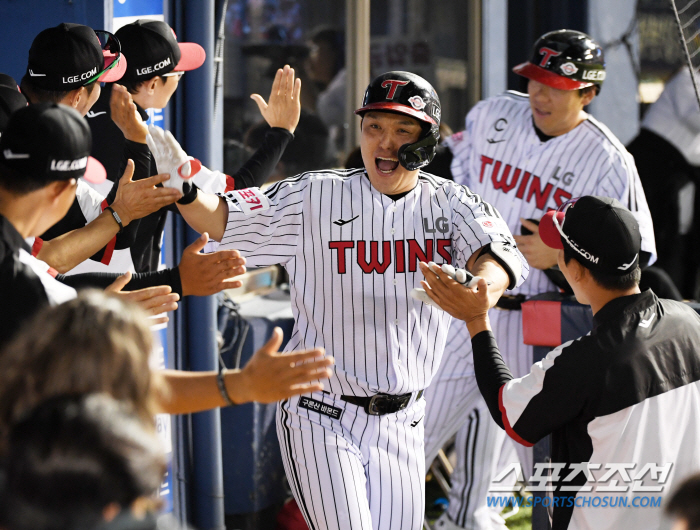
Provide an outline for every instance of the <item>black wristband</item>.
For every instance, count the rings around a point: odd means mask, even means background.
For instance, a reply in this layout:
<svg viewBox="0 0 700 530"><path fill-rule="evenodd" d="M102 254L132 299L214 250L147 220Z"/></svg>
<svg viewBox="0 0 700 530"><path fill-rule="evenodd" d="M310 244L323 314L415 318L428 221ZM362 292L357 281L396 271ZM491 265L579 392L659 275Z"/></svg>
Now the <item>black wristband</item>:
<svg viewBox="0 0 700 530"><path fill-rule="evenodd" d="M182 198L177 201L178 204L185 205L192 203L196 200L198 191L198 187L193 183L190 184L190 189L184 194Z"/></svg>
<svg viewBox="0 0 700 530"><path fill-rule="evenodd" d="M228 406L235 406L236 404L231 398L228 392L226 387L224 378L225 372L221 367L217 375L217 385L219 389L221 395L224 400Z"/></svg>
<svg viewBox="0 0 700 530"><path fill-rule="evenodd" d="M110 206L108 206L104 208L106 209L104 210L109 210L111 213L113 218L118 225L119 229L118 233L121 233L124 228L121 219L114 209Z"/></svg>

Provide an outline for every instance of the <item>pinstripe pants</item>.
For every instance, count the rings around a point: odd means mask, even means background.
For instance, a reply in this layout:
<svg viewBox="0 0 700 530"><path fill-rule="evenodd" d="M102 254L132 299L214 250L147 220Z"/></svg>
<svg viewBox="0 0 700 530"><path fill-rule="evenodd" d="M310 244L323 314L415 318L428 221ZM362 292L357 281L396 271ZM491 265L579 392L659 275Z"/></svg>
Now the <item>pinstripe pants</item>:
<svg viewBox="0 0 700 530"><path fill-rule="evenodd" d="M445 351L437 373L425 394L426 398L426 468L430 465L441 447L456 433L457 464L453 473L448 512L450 519L462 528L479 530L504 528L503 520L498 515L501 509L490 509L487 505L487 497L492 479L503 466L514 461L516 450L526 478L532 468L532 449L512 442L493 420L476 384L470 339L465 323L453 319L448 335ZM491 309L489 316L498 345L514 377L519 377L529 373L532 363L532 347L522 343L522 312Z"/></svg>
<svg viewBox="0 0 700 530"><path fill-rule="evenodd" d="M367 415L362 408L342 401L338 396L317 392L310 395L313 399L343 410L341 417L337 419L299 407L299 396L279 403L277 414L277 428L286 474L296 500L310 530L418 530L422 528L425 501L424 480L425 475L423 442L425 403L423 399L410 403L407 408L394 414L379 416Z"/></svg>

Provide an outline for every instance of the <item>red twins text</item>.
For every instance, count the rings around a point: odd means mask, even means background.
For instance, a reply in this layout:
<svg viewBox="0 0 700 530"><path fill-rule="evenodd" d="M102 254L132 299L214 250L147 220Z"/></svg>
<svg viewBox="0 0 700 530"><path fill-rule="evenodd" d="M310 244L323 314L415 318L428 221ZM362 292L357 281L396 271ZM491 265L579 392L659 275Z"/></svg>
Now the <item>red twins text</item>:
<svg viewBox="0 0 700 530"><path fill-rule="evenodd" d="M451 245L451 239L426 240L424 249L417 240L411 239L410 240L384 241L329 241L329 249L337 251L332 253L335 261L337 274L346 274L348 260L356 261L359 266L365 274L375 273L384 274L393 261L395 273L415 272L417 271L419 261L435 261L434 253L442 257L445 263L452 264L451 253L447 250Z"/></svg>
<svg viewBox="0 0 700 530"><path fill-rule="evenodd" d="M538 209L545 210L549 197L552 196L557 208L572 197L570 193L557 186L556 190L551 182L541 188L541 178L519 168L514 168L509 164L505 164L501 161L482 155L479 182L483 182L487 172L487 168L491 167L491 180L495 189L507 193L517 188L516 197L529 203L534 199ZM574 174L568 173L558 176L559 167L550 180L560 180L565 184L570 184Z"/></svg>

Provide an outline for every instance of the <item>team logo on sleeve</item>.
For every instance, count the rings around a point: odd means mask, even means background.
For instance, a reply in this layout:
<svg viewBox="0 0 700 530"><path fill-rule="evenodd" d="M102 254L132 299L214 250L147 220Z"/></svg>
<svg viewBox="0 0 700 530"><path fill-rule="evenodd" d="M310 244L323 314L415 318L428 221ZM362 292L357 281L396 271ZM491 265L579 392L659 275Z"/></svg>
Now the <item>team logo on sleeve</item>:
<svg viewBox="0 0 700 530"><path fill-rule="evenodd" d="M238 190L234 190L231 195L236 198L243 212L247 215L264 211L270 208L268 197L258 188L254 188L250 188Z"/></svg>

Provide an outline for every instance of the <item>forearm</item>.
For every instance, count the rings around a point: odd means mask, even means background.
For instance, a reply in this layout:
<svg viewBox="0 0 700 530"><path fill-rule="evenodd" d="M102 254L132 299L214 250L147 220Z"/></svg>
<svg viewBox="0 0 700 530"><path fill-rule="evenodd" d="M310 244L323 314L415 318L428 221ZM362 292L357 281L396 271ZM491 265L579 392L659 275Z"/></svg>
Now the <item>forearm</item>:
<svg viewBox="0 0 700 530"><path fill-rule="evenodd" d="M141 273L133 273L132 278L123 289L123 291L133 291L150 287L154 287L164 285L170 286L173 292L181 296L183 295L179 269L175 268ZM104 289L113 283L122 274L116 273L84 273L67 276L60 274L56 277L57 280L76 289L85 288L93 288Z"/></svg>
<svg viewBox="0 0 700 530"><path fill-rule="evenodd" d="M196 200L187 205L177 204L178 209L188 224L196 231L201 234L207 232L210 238L217 241L221 241L225 231L228 218L228 206L225 200L220 197L199 191Z"/></svg>
<svg viewBox="0 0 700 530"><path fill-rule="evenodd" d="M101 250L117 233L119 228L110 211L105 211L85 227L68 232L49 241L44 241L41 249L36 257L47 263L62 274L69 271Z"/></svg>
<svg viewBox="0 0 700 530"><path fill-rule="evenodd" d="M500 427L504 428L500 406L500 388L514 378L503 360L494 336L486 321L486 330L476 326L468 327L472 340L474 367L478 387L485 401L494 420Z"/></svg>
<svg viewBox="0 0 700 530"><path fill-rule="evenodd" d="M193 372L173 370L163 370L163 375L168 387L169 392L159 395L157 401L161 412L172 414L187 414L228 406L220 392L217 383L217 372L212 371L206 372ZM242 374L240 370L227 370L224 379L227 391L232 400L237 404L249 401L241 392Z"/></svg>
<svg viewBox="0 0 700 530"><path fill-rule="evenodd" d="M242 189L250 187L260 187L265 183L279 161L287 145L295 137L288 130L278 127L274 127L266 132L263 143L256 151L253 155L233 176L236 189Z"/></svg>
<svg viewBox="0 0 700 530"><path fill-rule="evenodd" d="M488 288L489 296L489 307L494 307L499 298L503 295L509 284L509 279L508 275L500 264L489 254L484 253L473 260L471 267L469 269L472 274L484 278L487 282L491 282ZM479 251L474 254L478 255Z"/></svg>

